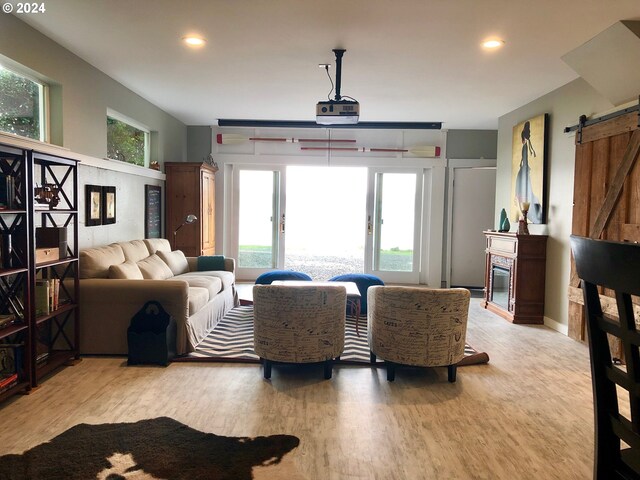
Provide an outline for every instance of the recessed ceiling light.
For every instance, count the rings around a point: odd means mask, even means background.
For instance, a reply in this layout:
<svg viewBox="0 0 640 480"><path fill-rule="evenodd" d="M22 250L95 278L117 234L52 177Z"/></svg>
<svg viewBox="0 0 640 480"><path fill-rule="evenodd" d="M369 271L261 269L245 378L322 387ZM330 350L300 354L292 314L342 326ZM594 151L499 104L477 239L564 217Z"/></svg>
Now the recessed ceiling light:
<svg viewBox="0 0 640 480"><path fill-rule="evenodd" d="M198 36L193 35L189 35L182 38L183 42L184 42L188 45L194 47L198 47L203 46L206 42L207 41L203 38Z"/></svg>
<svg viewBox="0 0 640 480"><path fill-rule="evenodd" d="M505 42L501 40L491 39L493 40L488 40L482 43L482 47L489 49L495 49L503 46Z"/></svg>

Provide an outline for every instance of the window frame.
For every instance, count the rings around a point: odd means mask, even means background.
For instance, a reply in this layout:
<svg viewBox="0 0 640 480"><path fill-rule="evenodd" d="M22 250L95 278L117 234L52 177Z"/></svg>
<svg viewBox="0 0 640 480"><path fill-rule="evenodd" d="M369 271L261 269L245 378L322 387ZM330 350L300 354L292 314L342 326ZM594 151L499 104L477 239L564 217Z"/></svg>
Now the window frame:
<svg viewBox="0 0 640 480"><path fill-rule="evenodd" d="M143 167L132 162L115 159L108 156L108 148L105 159L116 161L140 167L149 168L150 164L150 148L151 132L150 128L138 121L109 108L107 108L106 119L110 118L121 122L144 133L144 163ZM108 142L108 131L107 133L107 144Z"/></svg>
<svg viewBox="0 0 640 480"><path fill-rule="evenodd" d="M49 86L45 81L32 73L26 68L4 57L0 56L0 70L6 70L16 75L32 82L38 86L39 100L39 138L33 138L9 132L0 129L0 132L20 138L48 143L50 139L50 116L49 93Z"/></svg>

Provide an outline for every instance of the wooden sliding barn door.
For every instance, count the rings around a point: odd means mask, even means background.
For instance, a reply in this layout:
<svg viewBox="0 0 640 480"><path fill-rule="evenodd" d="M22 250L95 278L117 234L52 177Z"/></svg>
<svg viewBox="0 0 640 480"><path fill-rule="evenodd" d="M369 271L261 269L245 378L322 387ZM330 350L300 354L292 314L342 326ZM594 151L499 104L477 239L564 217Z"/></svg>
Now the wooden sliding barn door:
<svg viewBox="0 0 640 480"><path fill-rule="evenodd" d="M576 133L576 147L573 208L572 233L581 236L619 241L640 242L640 162L637 155L640 150L640 135L638 110L578 129ZM582 291L579 288L579 280L572 257L569 291L569 336L582 341L586 339ZM603 308L607 314L607 304L612 306L611 312L615 312L615 300L609 291L601 291ZM614 355L621 359L622 353L616 349L616 345L612 345Z"/></svg>

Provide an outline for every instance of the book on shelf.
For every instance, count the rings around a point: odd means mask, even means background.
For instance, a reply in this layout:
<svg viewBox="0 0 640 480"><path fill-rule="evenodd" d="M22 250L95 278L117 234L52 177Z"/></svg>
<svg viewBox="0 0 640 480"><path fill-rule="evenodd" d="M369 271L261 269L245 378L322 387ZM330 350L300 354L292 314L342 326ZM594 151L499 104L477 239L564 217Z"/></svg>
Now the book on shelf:
<svg viewBox="0 0 640 480"><path fill-rule="evenodd" d="M18 376L17 372L9 375L0 375L0 393L1 393L15 386L18 382Z"/></svg>
<svg viewBox="0 0 640 480"><path fill-rule="evenodd" d="M49 288L49 284L48 280L37 280L35 288L36 310L36 315L39 316L51 314L50 313L49 299L50 295Z"/></svg>
<svg viewBox="0 0 640 480"><path fill-rule="evenodd" d="M49 357L50 353L48 352L41 352L43 353L38 354L36 358L36 365L42 365L46 363Z"/></svg>
<svg viewBox="0 0 640 480"><path fill-rule="evenodd" d="M15 180L13 176L2 173L0 173L0 209L11 209L15 208L16 204L15 199Z"/></svg>
<svg viewBox="0 0 640 480"><path fill-rule="evenodd" d="M35 345L36 355L36 364L39 365L46 363L50 355L51 347L51 322L45 322L36 326L36 341Z"/></svg>
<svg viewBox="0 0 640 480"><path fill-rule="evenodd" d="M15 314L11 313L7 314L0 314L0 329L11 325L15 322L16 318L17 318Z"/></svg>
<svg viewBox="0 0 640 480"><path fill-rule="evenodd" d="M23 352L24 344L12 344L4 343L0 345L0 376L4 377L16 374L20 374L23 370L24 365L23 362Z"/></svg>
<svg viewBox="0 0 640 480"><path fill-rule="evenodd" d="M36 299L36 316L48 315L57 309L59 305L59 293L60 279L40 279L36 281L35 295Z"/></svg>

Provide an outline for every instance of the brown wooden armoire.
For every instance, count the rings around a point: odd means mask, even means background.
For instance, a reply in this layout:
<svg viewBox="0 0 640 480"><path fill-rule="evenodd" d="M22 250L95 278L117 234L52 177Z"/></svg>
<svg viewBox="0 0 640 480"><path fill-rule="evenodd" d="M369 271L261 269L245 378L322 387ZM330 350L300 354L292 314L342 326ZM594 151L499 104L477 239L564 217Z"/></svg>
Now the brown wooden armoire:
<svg viewBox="0 0 640 480"><path fill-rule="evenodd" d="M215 248L215 169L208 164L196 162L170 162L164 164L166 176L166 235L170 241L174 250L181 250L187 256L214 255ZM194 223L182 225L189 214L194 214L198 218Z"/></svg>
<svg viewBox="0 0 640 480"><path fill-rule="evenodd" d="M576 130L576 146L572 230L574 235L618 241L640 242L640 163L638 156L640 149L640 118L637 106L608 116L587 121L583 116ZM569 291L569 336L582 341L586 339L583 298L574 262L572 257ZM615 299L609 291L603 290L600 295L604 313L616 317ZM612 343L612 355L622 359L622 352ZM639 300L635 297L636 310L640 310Z"/></svg>

